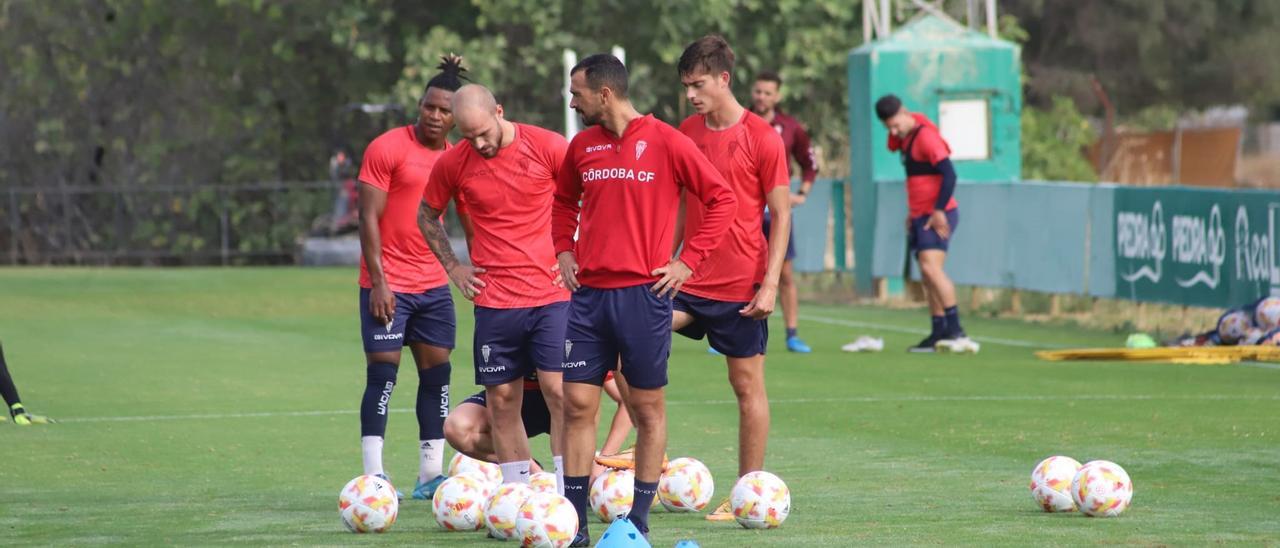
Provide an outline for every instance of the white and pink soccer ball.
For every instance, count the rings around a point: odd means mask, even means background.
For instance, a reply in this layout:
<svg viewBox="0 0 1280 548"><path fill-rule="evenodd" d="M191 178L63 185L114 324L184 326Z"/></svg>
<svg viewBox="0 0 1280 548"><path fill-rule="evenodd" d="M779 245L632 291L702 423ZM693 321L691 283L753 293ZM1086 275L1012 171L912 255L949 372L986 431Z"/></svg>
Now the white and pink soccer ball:
<svg viewBox="0 0 1280 548"><path fill-rule="evenodd" d="M483 515L485 526L493 537L502 540L509 540L518 538L517 529L517 520L521 509L525 502L534 494L534 490L524 483L507 483L501 485L488 500L483 509Z"/></svg>
<svg viewBox="0 0 1280 548"><path fill-rule="evenodd" d="M570 501L563 496L553 493L535 493L522 506L516 521L517 534L521 541L521 546L528 548L566 548L573 540L579 527L577 513Z"/></svg>
<svg viewBox="0 0 1280 548"><path fill-rule="evenodd" d="M531 474L529 481L529 487L536 493L558 493L558 485L555 473L543 471Z"/></svg>
<svg viewBox="0 0 1280 548"><path fill-rule="evenodd" d="M777 475L763 471L755 471L742 476L735 485L730 496L730 504L735 520L743 527L749 529L770 529L779 527L788 517L791 507L789 488Z"/></svg>
<svg viewBox="0 0 1280 548"><path fill-rule="evenodd" d="M475 531L485 527L483 516L484 507L491 494L492 490L469 474L464 474L448 478L439 485L432 498L433 513L438 524L443 528L450 531Z"/></svg>
<svg viewBox="0 0 1280 548"><path fill-rule="evenodd" d="M496 464L472 458L462 453L456 453L450 462L448 469L448 476L455 476L470 472L474 473L485 482L492 484L501 484L503 480L501 468Z"/></svg>
<svg viewBox="0 0 1280 548"><path fill-rule="evenodd" d="M1076 474L1071 483L1070 493L1075 504L1082 513L1092 517L1114 517L1124 512L1130 505L1133 493L1133 485L1125 470L1111 461L1096 460L1084 464Z"/></svg>
<svg viewBox="0 0 1280 548"><path fill-rule="evenodd" d="M604 473L600 474L592 484L590 490L590 506L593 514L604 523L611 523L620 515L625 515L630 512L633 502L635 476L633 470L609 470Z"/></svg>
<svg viewBox="0 0 1280 548"><path fill-rule="evenodd" d="M670 461L660 477L658 488L658 499L667 510L673 512L697 512L703 510L710 501L714 493L714 481L708 468L700 461L687 457L681 457Z"/></svg>
<svg viewBox="0 0 1280 548"><path fill-rule="evenodd" d="M344 486L339 497L339 511L343 522L350 531L357 533L382 533L389 529L396 520L398 513L398 498L394 488L388 481L373 475L362 475L353 479Z"/></svg>
<svg viewBox="0 0 1280 548"><path fill-rule="evenodd" d="M1255 307L1253 321L1254 325L1265 332L1275 329L1280 327L1280 297L1267 297L1258 302Z"/></svg>
<svg viewBox="0 0 1280 548"><path fill-rule="evenodd" d="M1038 505L1046 512L1070 512L1075 510L1076 506L1070 493L1072 481L1082 465L1074 459L1064 456L1051 456L1038 463L1033 470L1031 476L1030 490Z"/></svg>

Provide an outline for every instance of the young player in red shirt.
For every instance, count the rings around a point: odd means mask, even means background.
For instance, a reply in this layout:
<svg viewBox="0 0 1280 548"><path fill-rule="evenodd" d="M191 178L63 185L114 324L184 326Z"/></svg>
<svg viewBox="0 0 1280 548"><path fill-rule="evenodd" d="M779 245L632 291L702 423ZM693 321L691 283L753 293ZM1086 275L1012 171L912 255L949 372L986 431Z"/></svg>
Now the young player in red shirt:
<svg viewBox="0 0 1280 548"><path fill-rule="evenodd" d="M476 383L485 386L485 404L492 415L491 428L493 445L506 482L528 483L530 452L521 417L525 378L535 373L551 419L548 425L558 477L562 475L561 429L561 367L569 293L558 284L557 263L551 240L551 204L567 143L559 134L530 125L506 121L501 107L487 87L471 84L458 89L453 98L453 114L460 133L469 146L458 146L445 153L434 166L419 219L424 237L463 296L475 302L474 362ZM471 233L469 251L474 267L461 264L454 254L442 225L437 220L452 200L468 218Z"/></svg>
<svg viewBox="0 0 1280 548"><path fill-rule="evenodd" d="M781 111L777 106L781 99L782 79L777 73L766 71L758 74L752 87L752 111L771 125L782 139L788 155L800 168L801 180L800 189L791 195L790 205L794 208L803 205L814 184L818 170L817 158L808 133L799 121ZM786 331L786 343L788 351L799 353L808 353L812 350L798 335L798 290L794 280L793 264L796 254L793 228L788 239L786 257L779 280L779 293ZM763 226L766 237L770 232L770 216L766 214ZM788 173L791 174L791 163L788 161Z"/></svg>
<svg viewBox="0 0 1280 548"><path fill-rule="evenodd" d="M727 357L728 376L739 405L739 476L763 468L770 418L764 378L765 353L768 339L767 316L773 312L790 233L790 191L785 148L781 138L768 123L739 104L732 93L731 79L735 58L730 45L721 37L712 35L698 39L686 48L677 67L688 99L697 112L682 123L679 130L690 138L730 184L737 198L737 211L727 235L675 297L672 329L695 340L707 337L712 348ZM705 226L704 212L695 201L686 206L685 236L692 236ZM727 497L707 518L714 521L733 520ZM771 233L766 241L761 229L766 204L772 214Z"/></svg>
<svg viewBox="0 0 1280 548"><path fill-rule="evenodd" d="M671 339L671 298L700 267L729 228L737 206L733 191L688 138L655 118L638 113L627 98L627 69L612 55L600 54L587 57L571 70L571 105L590 127L573 138L562 166L553 209L553 239L564 281L572 294L565 345L564 375L566 455L565 493L579 513L580 530L571 546L587 546L587 485L595 447L595 420L603 378L621 361L621 375L631 387L626 396L637 431L634 505L625 519L645 534L649 508L656 492L666 440L664 390ZM688 237L677 258L671 253L680 196L683 190L706 210L699 232Z"/></svg>
<svg viewBox="0 0 1280 548"><path fill-rule="evenodd" d="M446 138L453 125L451 101L453 92L461 86L461 59L450 56L440 66L441 72L429 81L420 102L417 123L393 129L373 140L365 150L360 173L360 234L362 253L359 285L361 329L366 360L366 385L360 409L364 474L386 475L382 462L382 449L391 398L403 346L410 346L417 367L419 382L416 409L420 433L420 467L413 498L429 499L443 478L444 421L448 413L449 357L455 338L455 314L446 274L432 254L418 228L417 213L434 163L450 146Z"/></svg>
<svg viewBox="0 0 1280 548"><path fill-rule="evenodd" d="M959 221L958 205L953 196L956 184L956 174L950 158L950 149L933 122L923 115L909 111L895 95L886 95L877 101L875 107L878 117L889 131L888 145L889 151L900 151L905 170L909 213L907 220L909 248L916 256L927 293L931 317L931 334L908 350L912 352L932 352L936 350L977 353L980 345L967 337L960 323L953 283L943 269L951 237Z"/></svg>

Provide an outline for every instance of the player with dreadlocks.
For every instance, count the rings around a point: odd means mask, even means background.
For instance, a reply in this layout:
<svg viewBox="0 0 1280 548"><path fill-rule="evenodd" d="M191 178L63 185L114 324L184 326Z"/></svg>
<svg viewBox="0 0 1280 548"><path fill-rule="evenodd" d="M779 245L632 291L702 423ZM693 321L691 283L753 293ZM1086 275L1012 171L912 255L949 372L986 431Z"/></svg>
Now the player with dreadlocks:
<svg viewBox="0 0 1280 548"><path fill-rule="evenodd" d="M395 128L377 137L366 148L358 178L360 182L359 209L362 256L359 281L361 330L366 361L367 380L360 408L363 473L387 477L382 462L382 447L388 419L389 403L395 385L403 345L410 347L417 369L419 382L416 409L420 435L420 469L412 496L416 499L430 499L443 479L444 423L449 410L450 353L455 343L455 313L446 273L431 251L418 228L417 215L434 164L451 145L446 138L453 126L452 97L465 79L461 56L444 56L439 73L429 81L418 104L418 118L414 124Z"/></svg>

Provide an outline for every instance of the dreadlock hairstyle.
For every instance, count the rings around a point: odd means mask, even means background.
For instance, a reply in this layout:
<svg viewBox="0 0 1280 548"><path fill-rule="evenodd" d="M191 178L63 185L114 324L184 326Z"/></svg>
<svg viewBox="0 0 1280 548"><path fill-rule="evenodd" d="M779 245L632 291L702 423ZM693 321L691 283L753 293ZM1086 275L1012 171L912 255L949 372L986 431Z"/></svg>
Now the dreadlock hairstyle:
<svg viewBox="0 0 1280 548"><path fill-rule="evenodd" d="M426 86L426 90L433 87L449 91L455 91L462 87L464 81L471 81L467 77L462 74L468 70L462 66L463 61L462 57L451 53L441 57L442 61L437 67L441 72L430 79Z"/></svg>

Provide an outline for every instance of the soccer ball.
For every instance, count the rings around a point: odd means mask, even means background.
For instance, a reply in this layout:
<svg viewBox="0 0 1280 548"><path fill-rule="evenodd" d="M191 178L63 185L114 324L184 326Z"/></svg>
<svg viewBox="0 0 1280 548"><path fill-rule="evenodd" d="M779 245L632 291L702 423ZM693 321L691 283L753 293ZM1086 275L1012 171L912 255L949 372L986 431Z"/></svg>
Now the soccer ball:
<svg viewBox="0 0 1280 548"><path fill-rule="evenodd" d="M521 507L535 493L528 485L517 483L508 483L500 486L494 494L488 500L483 510L484 521L487 528L493 537L503 540L517 539L516 523Z"/></svg>
<svg viewBox="0 0 1280 548"><path fill-rule="evenodd" d="M1071 494L1077 507L1086 515L1096 517L1112 517L1121 514L1129 506L1133 492L1132 482L1123 468L1111 461L1095 460L1087 463L1077 472L1071 483Z"/></svg>
<svg viewBox="0 0 1280 548"><path fill-rule="evenodd" d="M790 511L790 496L789 489L783 481L774 474L763 471L755 471L742 476L735 485L730 496L730 504L736 521L746 529L769 529L778 527L786 520Z"/></svg>
<svg viewBox="0 0 1280 548"><path fill-rule="evenodd" d="M630 470L609 470L597 477L590 488L590 506L594 514L604 523L612 523L617 516L628 514L633 504L635 474Z"/></svg>
<svg viewBox="0 0 1280 548"><path fill-rule="evenodd" d="M666 469L660 476L658 490L658 497L664 507L670 512L697 512L705 508L712 498L714 491L714 481L708 468L701 462L692 458L682 457L670 461Z"/></svg>
<svg viewBox="0 0 1280 548"><path fill-rule="evenodd" d="M468 474L448 478L438 487L432 499L433 512L437 522L442 528L452 531L474 531L484 527L483 508L488 499L485 486Z"/></svg>
<svg viewBox="0 0 1280 548"><path fill-rule="evenodd" d="M1052 456L1039 462L1032 471L1030 487L1031 492L1036 501L1045 512L1068 512L1076 510L1076 506L1069 492L1072 480L1081 467L1079 462L1069 457L1063 456Z"/></svg>
<svg viewBox="0 0 1280 548"><path fill-rule="evenodd" d="M1250 346L1251 345L1258 345L1265 335L1265 332L1255 327L1247 330L1245 335L1239 342L1240 345Z"/></svg>
<svg viewBox="0 0 1280 548"><path fill-rule="evenodd" d="M373 475L362 475L353 479L344 486L339 497L339 511L344 524L351 531L357 533L382 533L389 529L395 521L398 514L398 499L394 488L388 481Z"/></svg>
<svg viewBox="0 0 1280 548"><path fill-rule="evenodd" d="M553 493L535 493L522 506L516 521L517 534L525 548L566 548L572 541L579 527L577 513L570 501L563 496Z"/></svg>
<svg viewBox="0 0 1280 548"><path fill-rule="evenodd" d="M544 471L531 474L529 481L529 487L536 493L558 493L558 485L556 475L553 473Z"/></svg>
<svg viewBox="0 0 1280 548"><path fill-rule="evenodd" d="M1280 326L1280 297L1268 297L1256 303L1254 322L1256 326L1264 331L1269 331Z"/></svg>
<svg viewBox="0 0 1280 548"><path fill-rule="evenodd" d="M1255 344L1260 345L1280 346L1280 328L1277 328L1270 331L1261 337L1259 341Z"/></svg>
<svg viewBox="0 0 1280 548"><path fill-rule="evenodd" d="M1252 328L1253 321L1245 311L1240 309L1233 309L1223 314L1219 320L1217 327L1217 332L1220 339L1224 344L1235 344L1245 337L1249 329Z"/></svg>
<svg viewBox="0 0 1280 548"><path fill-rule="evenodd" d="M497 464L487 462L472 458L460 453L456 453L450 463L448 470L448 476L453 476L460 475L467 472L474 472L487 483L496 484L501 484L503 480L501 469Z"/></svg>

